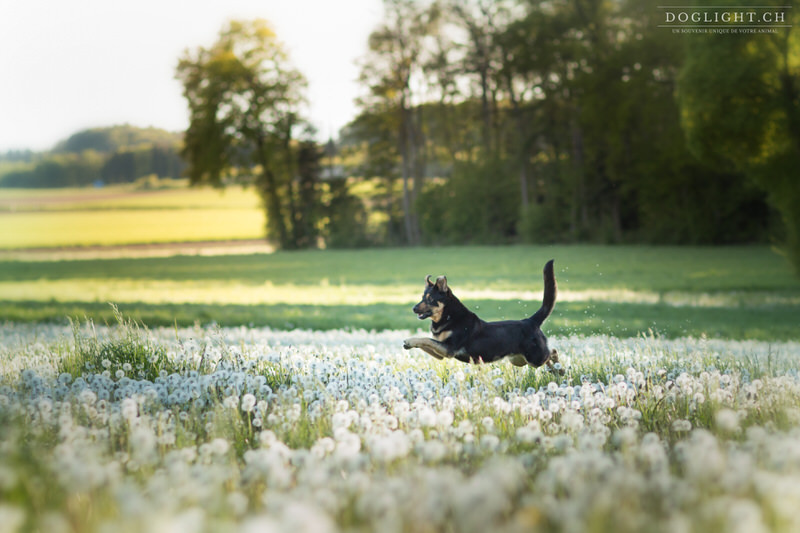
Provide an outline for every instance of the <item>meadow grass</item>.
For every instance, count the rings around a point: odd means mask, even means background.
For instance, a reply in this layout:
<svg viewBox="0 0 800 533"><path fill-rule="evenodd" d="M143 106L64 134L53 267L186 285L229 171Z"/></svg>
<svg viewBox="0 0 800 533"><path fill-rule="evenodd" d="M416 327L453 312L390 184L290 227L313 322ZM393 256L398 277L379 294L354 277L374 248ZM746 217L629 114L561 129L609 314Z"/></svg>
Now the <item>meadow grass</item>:
<svg viewBox="0 0 800 533"><path fill-rule="evenodd" d="M187 256L59 261L0 261L0 280L19 280L92 278L143 279L177 281L240 282L253 285L269 282L275 285L376 285L390 288L397 285L421 286L426 274L446 274L453 288L474 290L487 289L541 291L543 264L555 257L556 275L560 286L566 290L584 290L597 289L666 292L683 291L696 293L769 291L777 294L798 295L800 287L787 262L765 246L702 247L565 245L521 246L475 246L424 248L379 248L356 250L317 250L206 257Z"/></svg>
<svg viewBox="0 0 800 533"><path fill-rule="evenodd" d="M669 337L704 335L740 339L792 339L798 337L797 318L800 308L800 285L783 259L764 247L691 248L624 246L514 246L506 247L467 247L308 251L242 255L153 257L47 261L0 260L0 319L19 321L63 321L69 316L94 318L99 322L115 320L107 302L118 303L124 312L151 325L210 323L231 326L241 324L279 328L335 329L340 328L389 329L426 327L408 310L420 296L425 275L447 274L455 294L482 317L491 321L529 316L540 306L542 285L541 270L545 261L555 257L559 294L556 311L546 325L546 331L559 334L607 334L631 337L650 330Z"/></svg>
<svg viewBox="0 0 800 533"><path fill-rule="evenodd" d="M772 306L764 308L710 308L678 307L667 305L571 302L559 304L544 326L547 335L586 335L601 334L622 337L634 337L641 334L651 334L668 338L703 336L713 338L773 340L798 340L797 306ZM428 324L419 322L410 310L411 305L393 304L339 305L277 304L272 305L172 304L151 304L137 302L118 305L129 316L150 326L182 326L216 324L229 327L242 326L281 329L329 330L342 328L356 330L427 329ZM26 301L0 302L0 320L21 323L27 322L66 323L70 317L76 319L90 318L101 324L115 323L114 313L109 303L72 301ZM515 302L482 300L469 302L472 309L495 309L490 313L481 313L487 319L499 319L524 315L529 309Z"/></svg>
<svg viewBox="0 0 800 533"><path fill-rule="evenodd" d="M164 371L170 374L182 370L170 361L163 346L153 342L139 323L122 315L116 306L111 306L113 315L117 322L118 327L115 331L120 335L104 341L99 340L96 334L89 336L82 334L79 324L72 322L74 350L59 360L57 367L58 375L67 374L77 378L88 372L101 372L112 367L120 369L139 379L154 380ZM93 323L88 324L93 330Z"/></svg>

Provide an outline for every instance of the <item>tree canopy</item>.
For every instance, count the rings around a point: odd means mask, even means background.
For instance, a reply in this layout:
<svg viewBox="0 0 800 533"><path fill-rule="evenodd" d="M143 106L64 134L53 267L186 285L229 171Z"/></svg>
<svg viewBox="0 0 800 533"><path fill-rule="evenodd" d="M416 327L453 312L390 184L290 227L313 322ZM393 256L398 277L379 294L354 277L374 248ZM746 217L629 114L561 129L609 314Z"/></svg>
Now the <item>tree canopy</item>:
<svg viewBox="0 0 800 533"><path fill-rule="evenodd" d="M711 166L742 173L767 194L770 202L778 211L784 223L786 250L800 273L800 34L796 30L759 35L755 38L721 39L687 39L686 58L679 77L679 90L682 122L691 151ZM744 6L745 2L732 2Z"/></svg>
<svg viewBox="0 0 800 533"><path fill-rule="evenodd" d="M284 48L267 22L261 19L253 21L233 21L224 27L215 43L209 48L202 47L186 52L179 62L176 75L182 83L190 114L190 125L185 134L183 154L188 164L188 175L193 183L207 183L220 186L227 175L243 170L257 175L256 185L263 198L267 214L268 235L284 248L292 248L311 243L313 235L302 234L314 226L304 218L309 211L298 206L301 196L296 176L300 159L312 156L307 151L299 150L296 141L311 131L301 114L306 81L302 74L292 67Z"/></svg>
<svg viewBox="0 0 800 533"><path fill-rule="evenodd" d="M371 36L362 76L361 115L342 132L344 151L363 155L356 173L388 179L387 221L397 220L392 194L403 200L400 212L407 224L401 242L575 242L734 243L783 238L787 249L800 250L800 201L796 178L798 142L798 36L792 27L761 35L684 36L662 27L663 10L655 0L552 0L443 0L427 2L385 0L386 17ZM393 179L402 179L402 187L391 187Z"/></svg>

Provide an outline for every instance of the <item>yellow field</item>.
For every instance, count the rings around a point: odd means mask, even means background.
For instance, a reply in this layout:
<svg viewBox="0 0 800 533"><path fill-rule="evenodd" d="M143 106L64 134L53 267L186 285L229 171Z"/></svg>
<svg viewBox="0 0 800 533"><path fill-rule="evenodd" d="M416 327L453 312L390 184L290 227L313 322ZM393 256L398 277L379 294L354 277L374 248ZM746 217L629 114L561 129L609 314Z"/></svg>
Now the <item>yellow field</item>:
<svg viewBox="0 0 800 533"><path fill-rule="evenodd" d="M0 190L0 249L11 249L140 244L175 242L258 239L264 236L265 217L257 194L251 189L235 187L224 190L184 188L153 191L134 190L130 185L98 189L26 190Z"/></svg>

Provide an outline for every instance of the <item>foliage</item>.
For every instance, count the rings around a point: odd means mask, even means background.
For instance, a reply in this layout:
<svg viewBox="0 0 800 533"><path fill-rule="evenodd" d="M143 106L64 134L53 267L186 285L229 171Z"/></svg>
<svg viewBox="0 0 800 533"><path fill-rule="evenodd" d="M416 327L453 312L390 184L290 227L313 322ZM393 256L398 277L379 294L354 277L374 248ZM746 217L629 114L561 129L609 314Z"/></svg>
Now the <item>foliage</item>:
<svg viewBox="0 0 800 533"><path fill-rule="evenodd" d="M104 128L91 129L78 132L61 142L51 151L41 154L24 154L15 158L23 157L29 162L21 168L12 167L4 173L0 167L0 187L17 188L60 188L92 185L99 181L103 183L129 183L146 176L154 175L160 178L180 178L184 165L177 151L181 141L179 135L154 128L140 128L124 125Z"/></svg>
<svg viewBox="0 0 800 533"><path fill-rule="evenodd" d="M703 157L684 135L683 104L674 97L684 70L704 61L694 52L692 42L716 46L730 63L740 54L725 52L725 46L746 47L752 41L783 43L785 51L793 50L796 32L785 30L763 41L755 37L689 40L659 27L662 12L654 2L591 2L572 0L552 2L449 0L433 3L416 3L403 28L394 24L396 11L410 7L402 2L388 2L385 20L375 29L361 78L368 95L361 99L361 115L342 132L347 149L362 152L364 161L353 171L360 175L405 176L401 212L405 219L404 243L418 242L412 227L418 219L422 242L505 242L510 238L539 242L585 242L719 243L764 242L781 234L773 210L784 200L782 219L786 228L798 205L791 193L770 196L746 179L746 169ZM740 92L776 61L766 61L757 69L724 67L721 60L713 68L697 70L713 84L719 69L744 78L721 83L732 93ZM743 117L728 116L722 128L719 121L707 121L715 136L748 139L750 129ZM402 48L389 45L401 36L415 53L413 62L405 61L414 83L403 85ZM486 203L495 206L512 223L487 224ZM702 112L716 91L703 89L696 108ZM480 203L474 200L497 186L505 193ZM485 173L487 184L475 182L476 169L492 166L494 171ZM724 146L702 130L697 137L710 146ZM782 97L773 91L765 106L779 105ZM412 25L412 21L433 20L437 23ZM719 100L710 109L725 109ZM766 108L758 116L771 116Z"/></svg>
<svg viewBox="0 0 800 533"><path fill-rule="evenodd" d="M674 33L662 27L663 9L656 1L518 0L440 0L436 1L384 0L384 16L371 33L361 65L360 114L324 147L331 173L341 183L326 185L320 179L321 149L303 116L305 78L290 65L285 49L265 21L228 23L213 46L185 52L176 70L190 107L191 121L183 151L194 183L224 184L234 179L256 184L263 200L270 239L283 248L439 243L572 242L717 244L778 242L795 265L800 244L795 170L798 166L798 31L780 27L774 33L723 35L716 39ZM21 152L0 157L1 184L18 187L130 180L146 175L167 176L181 171L168 133L122 126L78 132L44 157Z"/></svg>
<svg viewBox="0 0 800 533"><path fill-rule="evenodd" d="M115 183L129 183L146 176L155 176L159 178L176 178L181 176L185 165L174 147L152 146L147 146L140 148L123 150L114 152L107 160L100 171L100 175L104 183L108 184Z"/></svg>
<svg viewBox="0 0 800 533"><path fill-rule="evenodd" d="M767 194L767 198L780 214L785 230L785 251L800 275L800 189L797 185L797 170L800 166L800 33L795 29L788 28L779 33L760 35L758 39L687 39L686 60L681 71L679 90L683 124L690 148L700 157L712 164L744 173ZM796 2L774 4L798 7ZM733 4L747 6L746 1Z"/></svg>
<svg viewBox="0 0 800 533"><path fill-rule="evenodd" d="M416 204L423 232L429 243L440 244L469 243L473 244L504 243L513 242L516 232L517 210L508 207L515 206L518 197L516 185L508 169L508 164L497 160L492 160L482 163L465 163L455 165L452 177L448 180L431 184L421 194Z"/></svg>
<svg viewBox="0 0 800 533"><path fill-rule="evenodd" d="M1 183L3 187L24 188L40 188L85 186L90 184L99 176L102 165L102 159L98 154L90 152L80 155L67 155L47 157L38 163L31 169L10 172L4 176Z"/></svg>
<svg viewBox="0 0 800 533"><path fill-rule="evenodd" d="M347 182L343 180L331 180L327 182L330 197L325 206L327 217L324 236L326 245L332 248L348 248L363 247L369 244L369 238L366 232L367 224L367 212L361 199L349 192Z"/></svg>
<svg viewBox="0 0 800 533"><path fill-rule="evenodd" d="M101 128L94 128L80 131L73 134L68 138L56 144L52 152L57 153L72 153L79 154L89 150L100 153L112 154L117 152L132 151L157 147L168 147L175 148L182 142L179 134L170 132L157 128L142 128L126 125Z"/></svg>
<svg viewBox="0 0 800 533"><path fill-rule="evenodd" d="M251 22L233 21L223 28L214 44L209 48L201 47L184 55L178 64L176 75L183 85L190 112L190 124L185 136L183 154L189 165L187 173L193 183L221 186L225 177L240 168L246 175L253 174L267 214L267 236L283 249L316 245L314 214L317 196L314 192L321 155L305 138L297 145L298 135L310 136L309 126L300 115L306 81L300 72L291 67L286 52L267 22L259 19ZM299 173L303 181L299 186L294 177Z"/></svg>
<svg viewBox="0 0 800 533"><path fill-rule="evenodd" d="M426 164L425 143L421 113L413 103L417 97L413 82L415 78L421 75L424 64L425 39L437 27L440 15L437 3L427 6L410 0L384 0L385 20L369 37L369 53L362 67L361 82L369 88L369 95L361 100L362 104L375 112L378 120L372 121L381 133L391 130L395 146L383 147L383 155L387 148L395 153L399 159L400 176L403 184L402 205L405 239L408 244L420 244L420 224L415 203L421 189Z"/></svg>

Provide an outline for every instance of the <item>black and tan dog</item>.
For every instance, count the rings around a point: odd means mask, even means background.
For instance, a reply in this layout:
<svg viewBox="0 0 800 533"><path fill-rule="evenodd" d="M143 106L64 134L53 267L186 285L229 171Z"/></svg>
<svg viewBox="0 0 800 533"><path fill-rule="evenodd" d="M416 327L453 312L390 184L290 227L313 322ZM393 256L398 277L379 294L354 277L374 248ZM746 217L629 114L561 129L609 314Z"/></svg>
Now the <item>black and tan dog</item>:
<svg viewBox="0 0 800 533"><path fill-rule="evenodd" d="M417 337L404 340L404 349L419 348L438 359L452 358L469 363L489 363L508 357L513 364L519 366L529 365L538 367L546 363L550 366L557 361L557 352L549 350L546 338L539 327L553 310L557 289L552 259L544 267L544 293L542 306L535 314L526 319L494 322L486 322L469 310L454 296L444 276L439 277L434 284L428 275L422 299L413 309L419 319L432 318L431 331L434 339Z"/></svg>

